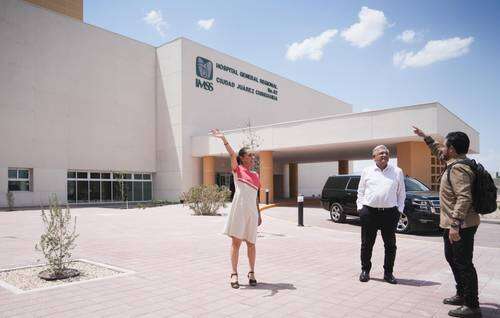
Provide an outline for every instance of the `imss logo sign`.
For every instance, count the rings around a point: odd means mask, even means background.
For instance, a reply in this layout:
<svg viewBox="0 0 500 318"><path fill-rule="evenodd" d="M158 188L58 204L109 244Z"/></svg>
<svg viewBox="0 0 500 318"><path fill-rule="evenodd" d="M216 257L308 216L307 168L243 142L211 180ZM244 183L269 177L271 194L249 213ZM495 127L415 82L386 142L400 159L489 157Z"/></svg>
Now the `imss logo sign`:
<svg viewBox="0 0 500 318"><path fill-rule="evenodd" d="M196 59L196 75L202 79L196 78L195 83L196 87L202 88L208 91L213 91L213 83L209 81L213 80L213 63L209 60L198 56Z"/></svg>

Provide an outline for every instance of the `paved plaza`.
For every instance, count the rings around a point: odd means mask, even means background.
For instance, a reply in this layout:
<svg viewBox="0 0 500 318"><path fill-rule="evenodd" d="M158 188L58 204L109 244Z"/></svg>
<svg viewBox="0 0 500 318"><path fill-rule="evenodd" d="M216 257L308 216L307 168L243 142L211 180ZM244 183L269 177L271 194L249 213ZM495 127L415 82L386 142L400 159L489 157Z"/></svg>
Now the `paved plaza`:
<svg viewBox="0 0 500 318"><path fill-rule="evenodd" d="M188 209L179 205L144 209L88 208L76 208L71 211L77 218L77 227L80 235L74 257L120 267L135 272L128 275L19 294L0 287L0 317L266 317L447 317L447 311L455 307L441 304L441 299L454 293L453 277L444 259L442 243L437 239L420 239L412 235L399 235L395 274L400 283L393 286L382 281L383 247L379 236L374 251L372 280L367 283L359 283L359 227L348 224L333 228L309 224L304 227L297 227L291 216L287 218L281 215L294 213L294 208L283 211L271 209L264 211L264 223L260 228L257 246L256 276L260 284L256 287L248 287L246 279L247 272L246 249L242 247L239 273L242 286L238 291L230 288L229 239L221 234L225 217L192 216ZM43 255L33 250L42 230L40 211L0 212L0 269L37 263ZM500 248L489 243L475 248L475 262L479 277L480 299L484 317L500 317ZM500 243L500 231L491 231ZM500 224L488 224L499 229Z"/></svg>

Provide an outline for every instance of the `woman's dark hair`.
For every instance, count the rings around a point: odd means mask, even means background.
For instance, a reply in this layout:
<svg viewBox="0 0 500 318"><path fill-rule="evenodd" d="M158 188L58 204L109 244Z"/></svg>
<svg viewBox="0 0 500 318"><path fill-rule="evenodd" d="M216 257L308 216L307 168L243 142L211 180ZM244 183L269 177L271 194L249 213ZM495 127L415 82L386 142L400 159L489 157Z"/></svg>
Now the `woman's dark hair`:
<svg viewBox="0 0 500 318"><path fill-rule="evenodd" d="M237 160L238 165L241 165L242 163L241 157L242 157L248 153L249 148L248 147L244 147L240 149L238 153Z"/></svg>
<svg viewBox="0 0 500 318"><path fill-rule="evenodd" d="M466 154L468 154L467 153L469 149L470 141L468 137L465 133L458 131L454 132L451 132L447 134L446 139L446 146L453 146L453 147L459 155Z"/></svg>

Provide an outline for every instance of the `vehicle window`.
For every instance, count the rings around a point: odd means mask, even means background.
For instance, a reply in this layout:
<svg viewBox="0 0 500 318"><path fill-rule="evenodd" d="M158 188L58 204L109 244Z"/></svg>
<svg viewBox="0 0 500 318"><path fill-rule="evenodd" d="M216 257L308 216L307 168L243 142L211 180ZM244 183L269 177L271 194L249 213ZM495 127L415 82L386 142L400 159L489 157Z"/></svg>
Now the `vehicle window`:
<svg viewBox="0 0 500 318"><path fill-rule="evenodd" d="M359 185L360 177L352 177L354 178L350 178L350 180L348 184L347 189L352 190L357 190Z"/></svg>
<svg viewBox="0 0 500 318"><path fill-rule="evenodd" d="M333 189L345 189L348 181L349 181L349 177L330 177L327 182L326 187L326 188Z"/></svg>
<svg viewBox="0 0 500 318"><path fill-rule="evenodd" d="M430 190L426 185L415 179L406 177L408 178L405 178L405 190L408 191L428 191Z"/></svg>

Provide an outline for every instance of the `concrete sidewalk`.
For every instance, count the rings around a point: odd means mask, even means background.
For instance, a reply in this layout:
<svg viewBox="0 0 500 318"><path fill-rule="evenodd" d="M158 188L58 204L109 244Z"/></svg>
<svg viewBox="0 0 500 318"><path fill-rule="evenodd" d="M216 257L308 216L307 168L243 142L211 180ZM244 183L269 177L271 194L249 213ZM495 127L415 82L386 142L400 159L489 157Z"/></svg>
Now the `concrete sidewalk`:
<svg viewBox="0 0 500 318"><path fill-rule="evenodd" d="M441 303L441 299L454 293L452 274L443 258L442 243L399 238L395 274L400 281L399 286L382 282L383 247L379 238L374 249L372 280L367 283L359 283L359 234L315 227L297 227L293 223L264 215L264 223L260 230L257 245L257 261L256 276L260 283L256 288L247 287L246 274L248 270L245 247L241 250L240 281L243 285L238 291L229 287L230 266L229 257L230 240L221 233L225 217L203 217L190 215L190 211L181 206L166 206L141 210L133 209L85 208L72 210L78 218L79 244L74 256L135 271L132 275L16 295L0 287L0 317L239 317L447 317L447 311L452 308ZM0 213L0 269L35 263L40 256L33 248L41 232L40 214L36 211ZM476 247L475 262L479 274L480 300L483 307L483 317L499 317L500 310L500 248Z"/></svg>

